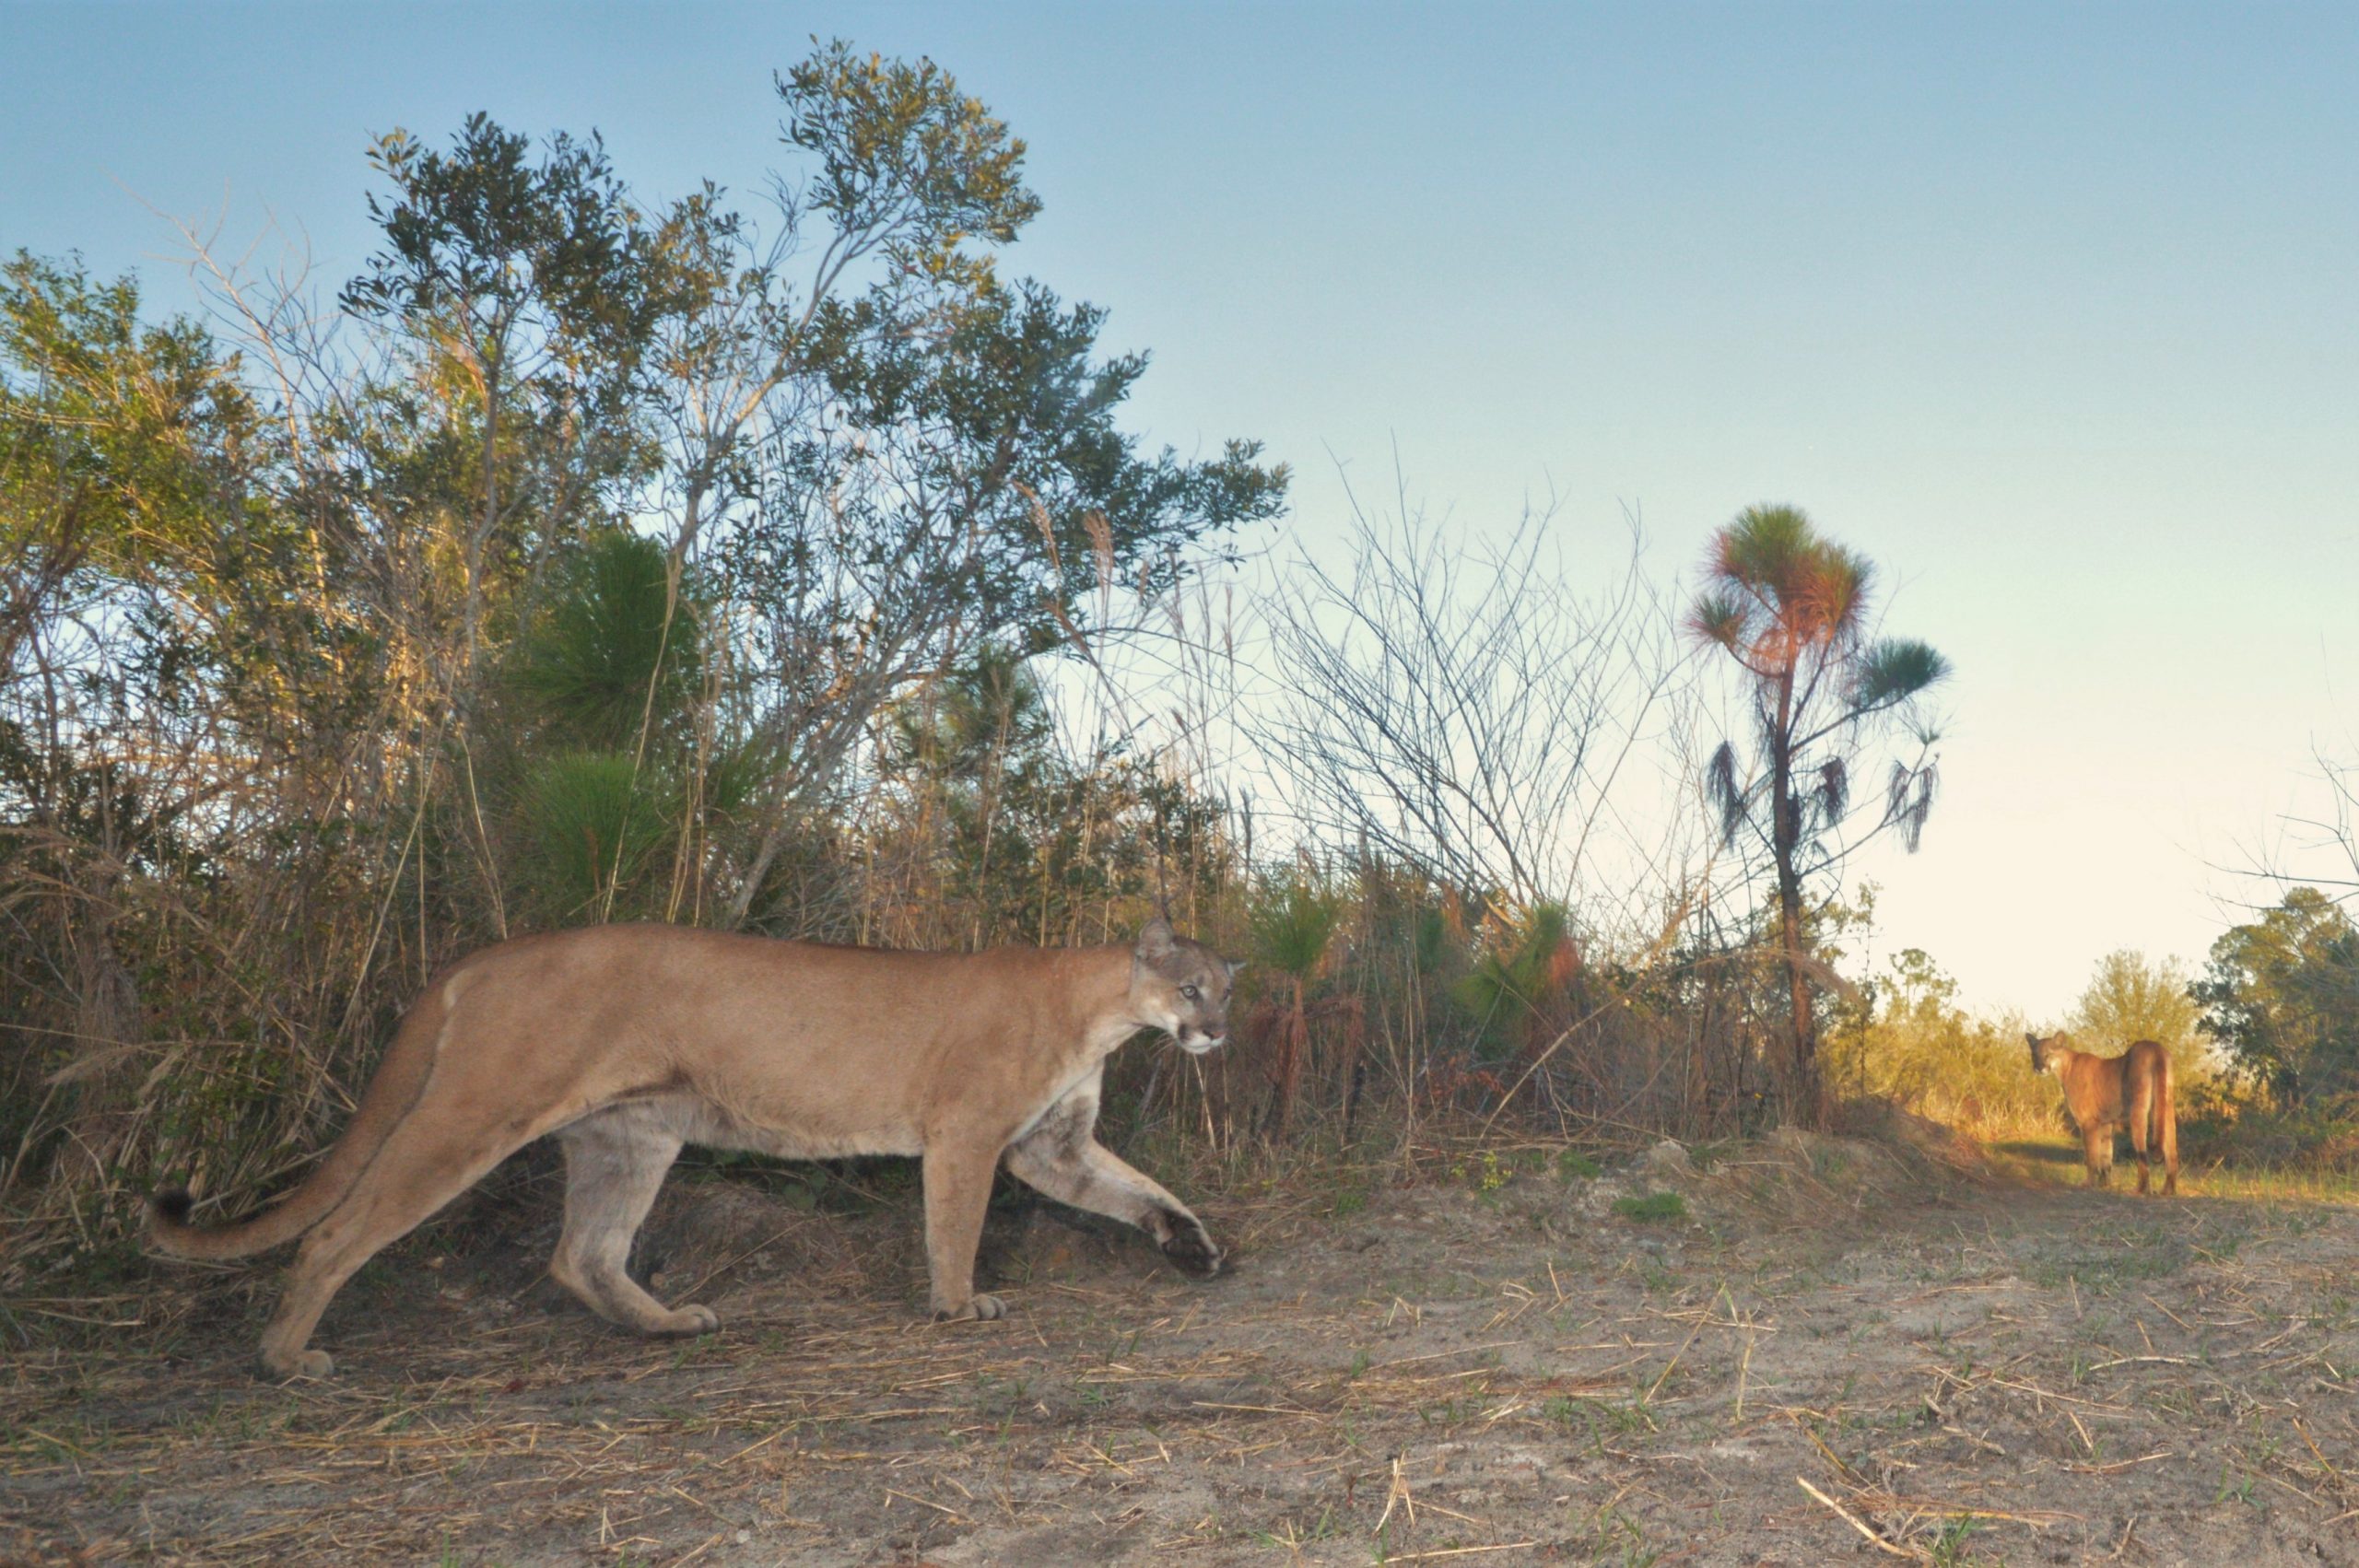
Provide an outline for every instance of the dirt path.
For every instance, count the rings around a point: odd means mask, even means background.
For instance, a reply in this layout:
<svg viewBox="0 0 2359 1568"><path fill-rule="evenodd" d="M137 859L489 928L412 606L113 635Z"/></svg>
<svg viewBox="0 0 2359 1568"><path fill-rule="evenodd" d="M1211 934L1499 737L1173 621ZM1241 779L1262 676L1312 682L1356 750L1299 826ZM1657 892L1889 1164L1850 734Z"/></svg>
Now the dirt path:
<svg viewBox="0 0 2359 1568"><path fill-rule="evenodd" d="M999 1227L1010 1321L936 1328L913 1324L912 1217L893 1211L847 1221L710 1185L667 1198L677 1250L667 1291L709 1281L725 1331L684 1346L618 1337L511 1271L390 1262L327 1319L336 1382L271 1387L245 1370L259 1309L232 1302L168 1357L129 1331L113 1356L18 1358L7 1368L0 1467L0 1561L442 1563L974 1564L1335 1562L1816 1564L1831 1562L2189 1564L2359 1562L2359 1210L2193 1199L2169 1204L2003 1184L1931 1184L1861 1144L1764 1145L1705 1174L1601 1180L1471 1164L1445 1185L1212 1210L1240 1247L1236 1277L1199 1288L1161 1269L1149 1252L1038 1213ZM1613 1214L1612 1199L1661 1184L1684 1192L1687 1217L1643 1223Z"/></svg>

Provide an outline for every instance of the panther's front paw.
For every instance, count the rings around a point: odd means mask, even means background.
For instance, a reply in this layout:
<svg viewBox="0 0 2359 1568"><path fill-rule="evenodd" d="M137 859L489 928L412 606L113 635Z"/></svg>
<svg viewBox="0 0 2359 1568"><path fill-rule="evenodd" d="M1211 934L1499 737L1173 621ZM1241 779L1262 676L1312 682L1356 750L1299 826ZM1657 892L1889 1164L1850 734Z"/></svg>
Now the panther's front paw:
<svg viewBox="0 0 2359 1568"><path fill-rule="evenodd" d="M334 1368L333 1359L328 1352L314 1348L297 1352L290 1355L276 1358L266 1350L260 1358L264 1375L281 1381L296 1378L325 1379L332 1375Z"/></svg>
<svg viewBox="0 0 2359 1568"><path fill-rule="evenodd" d="M1202 1224L1191 1216L1171 1214L1169 1234L1161 1240L1161 1250L1180 1270L1202 1279L1209 1279L1220 1273L1224 1261L1224 1252L1212 1239Z"/></svg>
<svg viewBox="0 0 2359 1568"><path fill-rule="evenodd" d="M932 1310L934 1322L969 1320L996 1321L1005 1316L1004 1304L993 1295L977 1293L964 1306L953 1307L938 1305Z"/></svg>

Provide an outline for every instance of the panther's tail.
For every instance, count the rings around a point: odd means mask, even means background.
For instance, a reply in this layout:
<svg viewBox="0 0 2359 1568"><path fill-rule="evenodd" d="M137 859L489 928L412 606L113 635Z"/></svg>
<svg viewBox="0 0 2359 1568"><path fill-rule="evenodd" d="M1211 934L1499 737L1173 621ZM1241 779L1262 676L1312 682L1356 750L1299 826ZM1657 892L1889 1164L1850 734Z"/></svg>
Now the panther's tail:
<svg viewBox="0 0 2359 1568"><path fill-rule="evenodd" d="M426 1087L464 978L464 971L437 982L407 1015L342 1137L309 1176L276 1204L245 1222L217 1229L202 1228L187 1223L194 1203L186 1189L176 1186L155 1192L147 1204L147 1235L158 1249L173 1257L197 1260L235 1259L298 1237L334 1210L347 1195Z"/></svg>

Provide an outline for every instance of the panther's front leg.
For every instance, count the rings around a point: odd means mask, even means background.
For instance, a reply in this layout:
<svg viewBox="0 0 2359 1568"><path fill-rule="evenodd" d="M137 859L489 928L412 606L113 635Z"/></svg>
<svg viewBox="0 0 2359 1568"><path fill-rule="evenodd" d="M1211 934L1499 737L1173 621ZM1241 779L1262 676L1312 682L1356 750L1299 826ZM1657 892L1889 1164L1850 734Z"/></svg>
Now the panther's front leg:
<svg viewBox="0 0 2359 1568"><path fill-rule="evenodd" d="M921 1160L932 1315L936 1321L973 1318L990 1320L1003 1317L1005 1309L998 1298L972 1291L976 1255L997 1163L997 1149L969 1138L946 1137L928 1142Z"/></svg>
<svg viewBox="0 0 2359 1568"><path fill-rule="evenodd" d="M1114 1218L1144 1229L1177 1267L1200 1278L1211 1278L1221 1271L1226 1257L1199 1219L1171 1193L1100 1145L1094 1138L1095 1100L1076 1099L1063 1103L1031 1133L1008 1149L1005 1164L1014 1175L1049 1196L1075 1207Z"/></svg>

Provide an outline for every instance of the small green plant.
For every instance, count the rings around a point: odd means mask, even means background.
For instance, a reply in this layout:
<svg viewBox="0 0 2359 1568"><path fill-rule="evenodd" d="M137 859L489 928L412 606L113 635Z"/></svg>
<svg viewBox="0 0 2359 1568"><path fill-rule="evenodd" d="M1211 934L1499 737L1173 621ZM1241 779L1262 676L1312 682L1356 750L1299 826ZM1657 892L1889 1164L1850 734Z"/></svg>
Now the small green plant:
<svg viewBox="0 0 2359 1568"><path fill-rule="evenodd" d="M2228 1468L2223 1465L2220 1481L2214 1499L2215 1504L2233 1501L2252 1504L2257 1478L2249 1474L2240 1477L2232 1477Z"/></svg>
<svg viewBox="0 0 2359 1568"><path fill-rule="evenodd" d="M1614 1212L1624 1218L1639 1223L1657 1223L1682 1220L1688 1214L1683 1195L1668 1190L1639 1197L1634 1196L1616 1199L1613 1206Z"/></svg>
<svg viewBox="0 0 2359 1568"><path fill-rule="evenodd" d="M1939 1568L1957 1568L1967 1561L1967 1543L1977 1526L1971 1516L1960 1515L1944 1522L1930 1549L1930 1561Z"/></svg>
<svg viewBox="0 0 2359 1568"><path fill-rule="evenodd" d="M1555 1164L1559 1179L1568 1182L1575 1179L1593 1180L1603 1175L1602 1164L1579 1150L1569 1147L1557 1152Z"/></svg>

